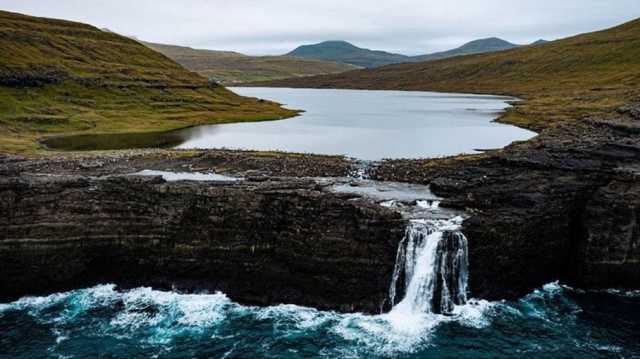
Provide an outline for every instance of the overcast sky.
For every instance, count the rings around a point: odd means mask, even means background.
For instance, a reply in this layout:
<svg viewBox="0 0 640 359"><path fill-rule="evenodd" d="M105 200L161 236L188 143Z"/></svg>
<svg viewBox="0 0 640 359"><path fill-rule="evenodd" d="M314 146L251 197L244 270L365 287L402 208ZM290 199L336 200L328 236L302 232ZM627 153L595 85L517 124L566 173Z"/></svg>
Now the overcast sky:
<svg viewBox="0 0 640 359"><path fill-rule="evenodd" d="M528 43L540 38L554 39L613 26L640 16L640 0L319 0L57 0L0 0L0 9L40 16L69 19L83 22L149 41L212 49L241 51L250 54L278 54L287 52L299 45L328 40L347 40L359 46L413 55L448 49L474 39L495 36L517 43Z"/></svg>

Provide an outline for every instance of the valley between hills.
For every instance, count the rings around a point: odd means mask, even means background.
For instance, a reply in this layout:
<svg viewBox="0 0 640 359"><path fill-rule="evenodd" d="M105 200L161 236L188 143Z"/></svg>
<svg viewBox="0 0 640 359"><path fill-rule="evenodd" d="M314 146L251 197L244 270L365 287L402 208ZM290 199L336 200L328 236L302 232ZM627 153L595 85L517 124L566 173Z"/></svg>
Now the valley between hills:
<svg viewBox="0 0 640 359"><path fill-rule="evenodd" d="M258 81L264 81L327 74L340 73L359 68L373 68L390 64L429 61L465 55L498 51L523 47L498 38L488 38L471 41L455 49L425 55L411 56L362 48L345 41L327 41L316 44L300 46L285 55L273 56L249 56L235 52L198 49L181 46L158 44L140 41L144 45L161 53L194 72L225 85L235 85ZM531 45L539 45L547 41L540 40Z"/></svg>

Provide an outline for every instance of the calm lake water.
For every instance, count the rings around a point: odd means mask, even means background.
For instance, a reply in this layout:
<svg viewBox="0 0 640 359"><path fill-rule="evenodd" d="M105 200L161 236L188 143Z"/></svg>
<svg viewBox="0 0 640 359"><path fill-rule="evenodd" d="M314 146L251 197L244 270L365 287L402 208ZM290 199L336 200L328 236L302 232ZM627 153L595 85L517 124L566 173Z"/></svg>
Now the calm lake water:
<svg viewBox="0 0 640 359"><path fill-rule="evenodd" d="M384 158L418 158L470 153L477 149L500 148L516 140L525 140L533 137L535 133L512 126L491 122L505 109L512 98L496 96L456 94L425 92L263 88L231 88L238 94L272 100L283 104L289 108L306 110L300 117L279 121L203 126L182 131L185 141L177 148L222 148L300 152L343 155L366 160L376 160Z"/></svg>
<svg viewBox="0 0 640 359"><path fill-rule="evenodd" d="M515 140L527 140L536 134L513 126L491 122L515 99L509 97L422 92L263 88L232 88L238 94L277 101L289 108L305 110L300 116L285 120L261 122L202 126L170 132L93 135L80 135L47 139L44 144L52 149L73 150L102 150L145 147L216 148L259 150L277 150L295 152L341 155L367 160L377 160L385 158L420 158L472 153L477 149L501 148Z"/></svg>

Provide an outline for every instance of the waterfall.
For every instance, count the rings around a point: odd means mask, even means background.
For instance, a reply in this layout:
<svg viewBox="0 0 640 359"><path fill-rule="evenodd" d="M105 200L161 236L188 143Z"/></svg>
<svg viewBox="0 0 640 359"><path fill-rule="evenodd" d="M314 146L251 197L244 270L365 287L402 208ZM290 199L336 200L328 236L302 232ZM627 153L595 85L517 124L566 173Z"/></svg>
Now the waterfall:
<svg viewBox="0 0 640 359"><path fill-rule="evenodd" d="M463 218L456 217L448 220L414 220L410 221L404 237L399 246L394 270L389 292L389 299L394 311L400 311L414 313L450 313L455 305L464 304L467 299L468 267L467 238L458 230ZM402 300L396 304L399 294L403 296Z"/></svg>
<svg viewBox="0 0 640 359"><path fill-rule="evenodd" d="M355 167L351 169L351 170L348 176L355 179L361 180L365 180L370 179L369 171L372 165L372 161L362 160L356 160L355 163Z"/></svg>

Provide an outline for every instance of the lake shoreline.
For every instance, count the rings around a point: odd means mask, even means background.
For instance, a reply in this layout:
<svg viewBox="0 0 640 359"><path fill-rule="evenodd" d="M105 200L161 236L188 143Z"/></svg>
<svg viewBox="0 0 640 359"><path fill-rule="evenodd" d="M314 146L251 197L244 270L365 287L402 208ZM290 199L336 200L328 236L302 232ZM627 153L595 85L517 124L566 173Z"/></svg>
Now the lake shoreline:
<svg viewBox="0 0 640 359"><path fill-rule="evenodd" d="M497 120L516 100L510 97L428 92L325 90L297 90L257 88L232 88L239 94L254 98L264 98L280 103L286 103L288 107L305 109L293 121L285 120L196 126L165 132L99 134L95 135L76 135L48 138L41 141L48 149L68 151L107 150L138 148L170 148L193 149L220 148L269 151L298 152L346 156L370 161L386 158L427 158L479 152L475 148L500 148L513 141L531 138L535 133L509 125L497 124Z"/></svg>

